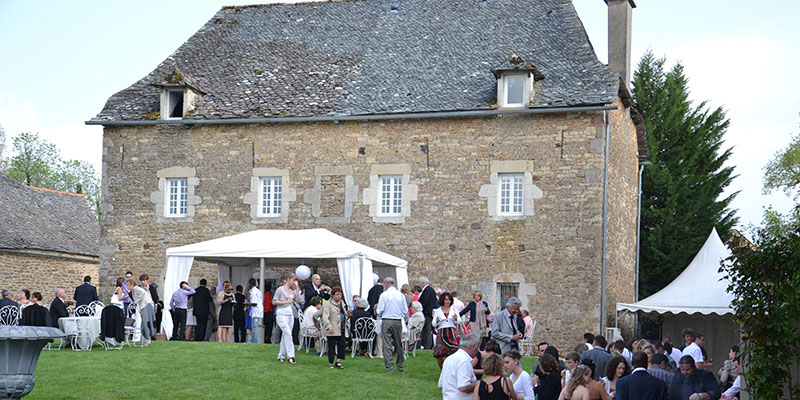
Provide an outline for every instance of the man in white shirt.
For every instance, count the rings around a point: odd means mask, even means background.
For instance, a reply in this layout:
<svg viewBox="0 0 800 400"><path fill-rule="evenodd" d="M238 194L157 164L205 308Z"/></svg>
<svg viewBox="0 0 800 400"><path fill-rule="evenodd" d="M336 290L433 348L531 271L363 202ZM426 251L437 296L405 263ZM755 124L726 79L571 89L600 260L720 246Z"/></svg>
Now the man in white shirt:
<svg viewBox="0 0 800 400"><path fill-rule="evenodd" d="M683 356L690 355L695 360L697 369L705 369L707 364L704 360L702 352L701 346L704 346L704 335L700 333L696 333L694 342L693 342L683 350L682 354Z"/></svg>
<svg viewBox="0 0 800 400"><path fill-rule="evenodd" d="M393 277L386 277L383 281L385 289L379 298L377 306L377 314L381 321L381 335L383 342L382 349L385 366L388 372L394 372L394 367L392 357L392 345L397 355L396 367L398 372L403 372L404 364L404 357L405 353L402 346L402 330L403 322L408 319L408 309L404 295L396 289Z"/></svg>
<svg viewBox="0 0 800 400"><path fill-rule="evenodd" d="M476 382L476 377L472 365L472 358L475 357L479 349L480 339L477 333L473 332L462 336L459 346L459 350L446 358L443 365L439 378L438 385L442 390L442 396L443 400L469 400L473 398L473 392Z"/></svg>
<svg viewBox="0 0 800 400"><path fill-rule="evenodd" d="M263 295L259 288L257 287L255 278L250 278L249 285L251 288L249 292L249 303L252 321L252 334L249 341L251 343L260 343L260 328L263 315Z"/></svg>

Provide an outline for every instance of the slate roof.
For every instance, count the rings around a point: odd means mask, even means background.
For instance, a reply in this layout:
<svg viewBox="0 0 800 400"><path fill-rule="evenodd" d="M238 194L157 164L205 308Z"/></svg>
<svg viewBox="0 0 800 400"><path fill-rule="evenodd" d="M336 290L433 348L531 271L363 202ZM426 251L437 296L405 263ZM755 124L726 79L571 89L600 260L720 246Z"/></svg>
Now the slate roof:
<svg viewBox="0 0 800 400"><path fill-rule="evenodd" d="M0 174L0 242L0 248L21 250L28 249L45 250L92 256L99 256L99 244L100 228L85 198L78 195L32 188L25 186L3 174Z"/></svg>
<svg viewBox="0 0 800 400"><path fill-rule="evenodd" d="M570 0L348 0L327 2L225 7L149 75L111 97L94 121L147 120L159 110L159 86L169 82L190 85L204 92L189 119L211 119L304 116L336 116L492 109L496 94L496 78L491 71L516 52L544 76L536 84L532 107L550 107L607 104L617 99L619 78L605 65L599 62Z"/></svg>

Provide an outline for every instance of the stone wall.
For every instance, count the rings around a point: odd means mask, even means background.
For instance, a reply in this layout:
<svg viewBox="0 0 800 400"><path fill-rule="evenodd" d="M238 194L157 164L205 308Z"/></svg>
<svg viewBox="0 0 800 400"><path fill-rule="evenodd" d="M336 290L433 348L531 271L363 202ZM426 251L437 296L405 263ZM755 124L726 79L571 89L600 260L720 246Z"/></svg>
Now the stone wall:
<svg viewBox="0 0 800 400"><path fill-rule="evenodd" d="M290 185L304 201L293 202L286 224L269 224L269 229L295 229L320 227L408 260L411 284L426 275L435 287L459 291L461 300L469 301L473 290L480 289L494 311L498 305L497 282L519 283L519 295L537 323L537 338L572 348L585 331L599 330L602 223L604 112L368 122L224 125L205 126L107 127L104 134L101 275L114 277L129 269L163 279L166 248L266 227L252 223L249 204L244 201L250 189L253 168L276 168L288 170ZM541 191L541 197L533 199L534 214L516 218L490 217L486 198L478 196L482 186L489 184L493 161L531 161L530 184ZM409 203L410 213L397 223L376 223L368 212L372 200L363 201L364 189L370 186L371 166L402 164L410 165L409 185L416 185L417 198ZM194 167L199 181L193 193L201 198L191 222L158 218L149 194L158 190L157 171L172 167ZM350 216L341 219L342 179L316 180L315 167L345 167L357 192L357 200L344 202ZM631 229L628 222L637 209L626 200L635 193L625 169L620 173L626 180L615 187L624 200L613 213L621 222L609 225L609 229ZM620 278L633 282L633 261L623 249L614 258ZM632 138L626 138L612 157L620 157L625 168L636 161L636 150L625 147ZM202 275L215 283L217 273L213 266L192 269L192 280ZM334 265L320 270L325 281L337 280ZM614 243L625 247L630 234L624 233ZM305 200L315 189L321 200ZM635 135L631 124L624 135Z"/></svg>
<svg viewBox="0 0 800 400"><path fill-rule="evenodd" d="M34 292L42 293L44 304L49 306L54 297L56 288L61 287L65 288L68 300L72 300L75 287L83 283L84 276L88 275L92 277L92 283L96 285L99 275L99 265L97 257L89 257L49 251L27 250L0 250L0 289L9 289L13 294L24 288Z"/></svg>

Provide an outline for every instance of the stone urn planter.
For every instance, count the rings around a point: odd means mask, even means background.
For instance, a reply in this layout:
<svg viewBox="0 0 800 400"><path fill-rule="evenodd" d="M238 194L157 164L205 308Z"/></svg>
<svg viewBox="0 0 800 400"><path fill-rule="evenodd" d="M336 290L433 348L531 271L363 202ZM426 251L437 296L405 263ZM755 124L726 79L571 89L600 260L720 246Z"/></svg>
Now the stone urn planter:
<svg viewBox="0 0 800 400"><path fill-rule="evenodd" d="M32 391L35 383L34 373L41 351L46 344L54 339L62 338L66 335L57 328L49 327L19 326L0 326L0 399L15 399L23 397Z"/></svg>

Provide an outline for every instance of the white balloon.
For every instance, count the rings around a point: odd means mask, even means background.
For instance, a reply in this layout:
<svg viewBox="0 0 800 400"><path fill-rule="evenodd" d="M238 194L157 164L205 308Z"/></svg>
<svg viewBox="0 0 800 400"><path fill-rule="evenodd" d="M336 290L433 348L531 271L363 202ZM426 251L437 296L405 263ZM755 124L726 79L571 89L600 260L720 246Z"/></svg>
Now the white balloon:
<svg viewBox="0 0 800 400"><path fill-rule="evenodd" d="M311 274L311 270L310 269L307 265L301 264L296 269L295 273L299 280L304 280L309 278Z"/></svg>

